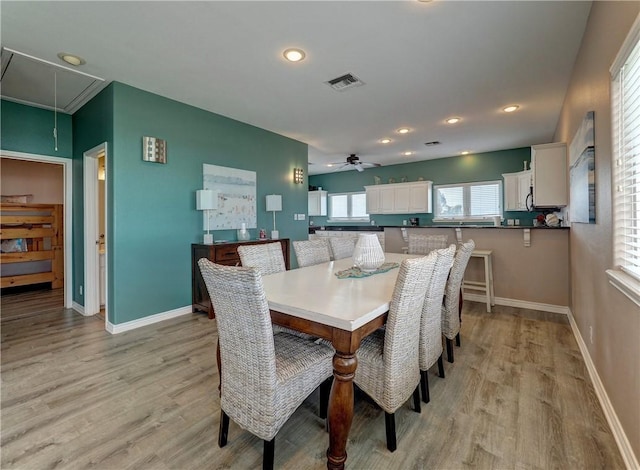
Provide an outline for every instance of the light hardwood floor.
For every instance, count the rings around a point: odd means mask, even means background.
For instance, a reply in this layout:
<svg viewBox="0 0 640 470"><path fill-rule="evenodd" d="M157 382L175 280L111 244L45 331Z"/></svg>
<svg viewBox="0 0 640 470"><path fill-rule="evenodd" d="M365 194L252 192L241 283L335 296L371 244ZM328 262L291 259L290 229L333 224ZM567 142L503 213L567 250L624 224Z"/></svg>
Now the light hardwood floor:
<svg viewBox="0 0 640 470"><path fill-rule="evenodd" d="M262 460L262 441L231 423L228 445L222 450L216 445L219 420L218 376L215 363L216 323L197 313L117 335L106 333L102 319L84 317L62 307L62 292L10 295L2 297L1 424L1 468L6 469L88 468L111 469L173 469L260 468ZM446 379L437 378L437 367L430 373L431 401L418 416L407 404L396 413L398 449L394 454L386 450L383 412L369 401L358 396L349 442L347 467L353 469L620 469L624 467L565 316L497 306L492 314L485 313L483 304L466 302L463 317L462 348L455 348L455 364L445 363ZM286 469L324 469L328 436L317 414L317 396L313 395L300 407L276 437L276 467Z"/></svg>

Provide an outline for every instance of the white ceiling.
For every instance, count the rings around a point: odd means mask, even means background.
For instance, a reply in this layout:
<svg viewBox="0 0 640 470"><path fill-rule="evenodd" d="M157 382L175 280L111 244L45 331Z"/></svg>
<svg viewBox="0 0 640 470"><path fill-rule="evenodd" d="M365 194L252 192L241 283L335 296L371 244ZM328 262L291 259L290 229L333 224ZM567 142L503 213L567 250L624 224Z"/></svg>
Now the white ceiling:
<svg viewBox="0 0 640 470"><path fill-rule="evenodd" d="M281 134L309 144L310 174L329 172L326 163L344 161L349 153L357 153L363 161L390 164L452 156L464 150L483 152L551 142L592 2L533 1L463 2L374 1L94 2L0 2L2 46L60 64L58 52L74 53L88 62L77 69L108 81L118 81ZM334 91L324 82L349 72L360 78L366 85L341 92ZM307 58L296 65L286 62L281 54L288 47L304 48ZM505 115L500 108L513 103L520 105L518 112ZM463 118L458 125L446 125L444 120L452 115ZM394 132L405 125L413 131L403 136ZM394 141L386 146L377 142L387 136ZM440 141L442 145L427 147L424 142ZM405 151L415 152L410 158L400 154Z"/></svg>

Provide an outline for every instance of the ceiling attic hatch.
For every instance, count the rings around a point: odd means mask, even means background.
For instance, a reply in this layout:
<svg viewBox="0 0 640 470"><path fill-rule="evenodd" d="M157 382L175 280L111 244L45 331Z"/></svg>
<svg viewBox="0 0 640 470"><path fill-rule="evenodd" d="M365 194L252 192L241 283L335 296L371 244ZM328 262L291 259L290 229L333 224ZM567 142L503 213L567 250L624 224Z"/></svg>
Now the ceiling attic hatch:
<svg viewBox="0 0 640 470"><path fill-rule="evenodd" d="M333 79L326 82L330 87L336 91L344 91L351 88L366 84L354 75L350 73L346 74L341 76Z"/></svg>
<svg viewBox="0 0 640 470"><path fill-rule="evenodd" d="M0 94L3 99L41 108L72 114L92 98L107 84L104 79L81 72L16 51L2 47L1 56Z"/></svg>

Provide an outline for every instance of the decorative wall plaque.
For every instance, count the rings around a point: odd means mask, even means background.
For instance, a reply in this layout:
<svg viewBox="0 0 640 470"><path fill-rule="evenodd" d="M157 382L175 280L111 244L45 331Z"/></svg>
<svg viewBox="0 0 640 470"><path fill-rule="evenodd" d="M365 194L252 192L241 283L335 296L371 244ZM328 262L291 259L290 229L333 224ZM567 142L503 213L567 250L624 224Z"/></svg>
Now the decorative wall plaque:
<svg viewBox="0 0 640 470"><path fill-rule="evenodd" d="M167 164L167 145L165 140L153 137L148 137L144 136L143 139L143 155L142 157L144 161L154 162L158 163Z"/></svg>

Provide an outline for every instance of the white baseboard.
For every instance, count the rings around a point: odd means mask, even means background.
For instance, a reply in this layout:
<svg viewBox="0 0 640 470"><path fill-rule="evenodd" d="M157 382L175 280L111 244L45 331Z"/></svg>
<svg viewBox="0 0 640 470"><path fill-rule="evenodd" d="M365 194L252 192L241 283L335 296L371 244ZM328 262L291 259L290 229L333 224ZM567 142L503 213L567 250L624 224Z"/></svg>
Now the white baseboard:
<svg viewBox="0 0 640 470"><path fill-rule="evenodd" d="M637 459L622 426L612 405L595 367L588 350L586 344L583 339L570 309L568 312L568 317L570 325L577 342L598 398L608 423L626 466L630 470L635 470L640 469L640 464Z"/></svg>
<svg viewBox="0 0 640 470"><path fill-rule="evenodd" d="M84 306L77 303L78 302L73 301L72 304L72 309L84 316L85 314Z"/></svg>
<svg viewBox="0 0 640 470"><path fill-rule="evenodd" d="M512 299L498 297L494 297L495 305L511 306L512 307L523 308L554 313L568 314L569 310L569 306L563 306ZM464 299L477 302L486 303L486 295L482 294L473 294L464 292Z"/></svg>
<svg viewBox="0 0 640 470"><path fill-rule="evenodd" d="M106 322L106 330L112 334L116 334L135 329L180 316L192 313L192 306L190 305L172 310L152 315L120 324L113 324L110 322Z"/></svg>

